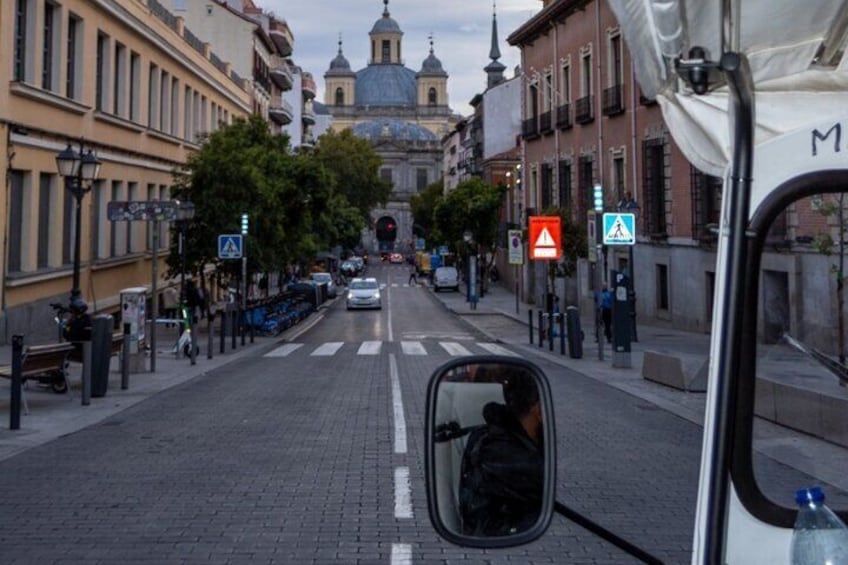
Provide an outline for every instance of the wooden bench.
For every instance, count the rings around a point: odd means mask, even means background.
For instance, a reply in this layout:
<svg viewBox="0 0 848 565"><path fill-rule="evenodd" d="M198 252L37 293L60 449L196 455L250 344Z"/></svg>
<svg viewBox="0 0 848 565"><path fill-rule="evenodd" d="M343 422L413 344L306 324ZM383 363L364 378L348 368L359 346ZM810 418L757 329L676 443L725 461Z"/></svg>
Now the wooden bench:
<svg viewBox="0 0 848 565"><path fill-rule="evenodd" d="M22 382L54 372L60 373L65 387L60 390L55 389L58 393L69 389L67 374L69 357L73 349L73 344L65 342L61 343L25 346L23 350L21 376ZM12 379L12 365L0 366L0 377ZM22 395L25 413L29 413L25 397Z"/></svg>

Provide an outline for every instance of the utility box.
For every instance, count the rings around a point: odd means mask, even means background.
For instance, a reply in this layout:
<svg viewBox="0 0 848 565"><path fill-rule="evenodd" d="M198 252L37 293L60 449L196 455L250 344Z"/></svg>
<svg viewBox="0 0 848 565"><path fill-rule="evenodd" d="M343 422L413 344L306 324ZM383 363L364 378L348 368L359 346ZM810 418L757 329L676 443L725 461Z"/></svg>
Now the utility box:
<svg viewBox="0 0 848 565"><path fill-rule="evenodd" d="M146 336L145 332L146 326L146 295L147 289L143 287L133 287L122 290L120 294L121 300L121 327L126 323L130 324L129 343L129 368L130 372L138 373L146 371L144 359L144 349Z"/></svg>

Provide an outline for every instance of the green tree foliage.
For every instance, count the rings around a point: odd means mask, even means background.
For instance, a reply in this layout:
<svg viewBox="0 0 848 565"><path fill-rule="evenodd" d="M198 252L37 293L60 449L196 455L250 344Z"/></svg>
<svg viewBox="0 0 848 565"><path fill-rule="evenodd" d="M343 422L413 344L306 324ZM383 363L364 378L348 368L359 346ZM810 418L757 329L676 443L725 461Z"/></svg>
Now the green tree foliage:
<svg viewBox="0 0 848 565"><path fill-rule="evenodd" d="M412 196L410 200L410 204L414 225L413 229L414 235L425 238L429 247L439 242L433 237L435 208L444 200L444 186L441 180L429 185L419 193Z"/></svg>
<svg viewBox="0 0 848 565"><path fill-rule="evenodd" d="M331 130L321 135L311 156L334 177L338 195L344 197L349 205L358 210L363 220L370 224L370 212L375 206L385 204L388 200L392 190L391 183L380 178L379 173L382 161L368 141L356 137L349 128L337 133Z"/></svg>
<svg viewBox="0 0 848 565"><path fill-rule="evenodd" d="M845 273L846 233L848 233L848 215L846 211L846 192L834 194L833 199L823 200L819 206L819 213L830 219L837 234L837 240L829 232L823 232L815 236L813 244L817 251L828 257L832 256L835 251L837 255L836 263L831 265L831 273L835 276L836 282L837 306L837 353L840 363L845 365L846 357L844 306L845 302L844 287L846 277Z"/></svg>
<svg viewBox="0 0 848 565"><path fill-rule="evenodd" d="M498 241L498 231L501 207L506 189L502 186L494 186L485 182L478 178L472 178L462 182L436 205L434 211L434 226L440 237L457 251L463 251L463 235L466 230L471 232L476 243L481 246L481 251L490 251L496 248Z"/></svg>

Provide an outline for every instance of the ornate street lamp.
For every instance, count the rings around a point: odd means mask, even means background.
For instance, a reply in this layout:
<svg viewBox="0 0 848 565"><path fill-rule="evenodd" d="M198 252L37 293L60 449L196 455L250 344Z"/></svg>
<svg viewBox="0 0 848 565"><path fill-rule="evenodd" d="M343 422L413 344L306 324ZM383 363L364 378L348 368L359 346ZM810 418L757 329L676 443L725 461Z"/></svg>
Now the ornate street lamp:
<svg viewBox="0 0 848 565"><path fill-rule="evenodd" d="M75 231L73 279L70 301L72 304L76 298L81 300L80 279L81 218L81 202L85 194L90 190L92 185L98 178L102 163L96 157L90 148L84 155L82 145L78 153L68 145L66 149L56 155L57 173L65 179L65 187L75 198Z"/></svg>

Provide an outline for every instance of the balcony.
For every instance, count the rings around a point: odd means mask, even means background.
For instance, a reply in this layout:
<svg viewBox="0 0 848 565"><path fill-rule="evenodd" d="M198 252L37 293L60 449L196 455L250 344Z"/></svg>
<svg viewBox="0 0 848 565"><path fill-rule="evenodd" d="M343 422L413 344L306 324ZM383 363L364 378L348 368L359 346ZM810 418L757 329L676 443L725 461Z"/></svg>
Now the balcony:
<svg viewBox="0 0 848 565"><path fill-rule="evenodd" d="M293 50L294 38L286 22L274 19L269 22L269 34L275 45L279 51L281 56L286 57L290 56Z"/></svg>
<svg viewBox="0 0 848 565"><path fill-rule="evenodd" d="M280 98L277 102L272 104L269 108L269 117L278 125L283 126L291 123L294 115L293 109L290 103L284 99Z"/></svg>
<svg viewBox="0 0 848 565"><path fill-rule="evenodd" d="M603 90L603 106L602 111L605 116L613 116L624 112L623 97L623 89L621 85L615 85Z"/></svg>
<svg viewBox="0 0 848 565"><path fill-rule="evenodd" d="M592 97L590 95L577 99L575 111L575 121L580 124L586 124L592 122L594 118L593 111Z"/></svg>
<svg viewBox="0 0 848 565"><path fill-rule="evenodd" d="M311 101L304 104L302 112L302 120L303 124L308 125L314 125L316 122L316 117Z"/></svg>
<svg viewBox="0 0 848 565"><path fill-rule="evenodd" d="M271 67L270 71L271 79L278 88L284 91L292 90L293 82L293 76L290 67L283 58L278 56L272 56L271 61Z"/></svg>
<svg viewBox="0 0 848 565"><path fill-rule="evenodd" d="M310 100L315 98L316 94L316 85L312 75L308 72L304 72L302 76L302 91L305 98Z"/></svg>
<svg viewBox="0 0 848 565"><path fill-rule="evenodd" d="M568 129L572 127L571 112L571 103L566 103L557 107L556 126L561 129Z"/></svg>
<svg viewBox="0 0 848 565"><path fill-rule="evenodd" d="M540 124L540 132L544 134L551 133L552 131L552 111L547 111L540 114L540 118L539 122Z"/></svg>
<svg viewBox="0 0 848 565"><path fill-rule="evenodd" d="M527 140L534 139L539 137L538 121L536 115L534 117L527 119L522 122L522 135L526 141Z"/></svg>

